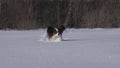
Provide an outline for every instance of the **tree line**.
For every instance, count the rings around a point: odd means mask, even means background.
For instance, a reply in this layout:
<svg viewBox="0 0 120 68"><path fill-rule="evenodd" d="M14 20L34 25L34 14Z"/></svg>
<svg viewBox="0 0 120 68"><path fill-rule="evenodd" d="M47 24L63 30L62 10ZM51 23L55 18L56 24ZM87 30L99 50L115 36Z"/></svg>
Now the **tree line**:
<svg viewBox="0 0 120 68"><path fill-rule="evenodd" d="M120 0L0 0L0 29L32 29L45 28L49 26L56 26L63 25L63 23L66 27L75 28L116 28L120 27Z"/></svg>

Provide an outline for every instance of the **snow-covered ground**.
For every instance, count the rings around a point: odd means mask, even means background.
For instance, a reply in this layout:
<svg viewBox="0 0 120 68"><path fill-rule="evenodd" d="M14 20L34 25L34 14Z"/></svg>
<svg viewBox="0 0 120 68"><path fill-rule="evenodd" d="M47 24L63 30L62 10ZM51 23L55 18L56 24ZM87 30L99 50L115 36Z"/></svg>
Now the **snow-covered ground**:
<svg viewBox="0 0 120 68"><path fill-rule="evenodd" d="M48 42L44 40L43 41L45 34L45 30L42 29L38 30L20 31L12 31L14 30L8 31L0 31L0 68L120 68L120 29L102 29L96 28L98 29L68 29L64 32L63 36L64 40L59 42Z"/></svg>

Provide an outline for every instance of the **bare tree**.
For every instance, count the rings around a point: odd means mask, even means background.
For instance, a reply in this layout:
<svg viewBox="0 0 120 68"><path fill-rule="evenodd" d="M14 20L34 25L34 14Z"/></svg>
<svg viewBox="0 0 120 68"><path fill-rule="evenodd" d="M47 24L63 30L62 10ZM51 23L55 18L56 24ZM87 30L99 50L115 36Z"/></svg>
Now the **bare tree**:
<svg viewBox="0 0 120 68"><path fill-rule="evenodd" d="M58 1L57 8L57 26L60 26L61 21L59 20L61 20L60 15L60 1Z"/></svg>
<svg viewBox="0 0 120 68"><path fill-rule="evenodd" d="M21 6L21 7L17 9L18 13L16 17L18 22L19 22L18 28L29 29L37 28L36 27L36 23L34 18L33 7L33 2L32 1L34 0L24 0L24 2L23 0L21 4L24 4L22 5Z"/></svg>
<svg viewBox="0 0 120 68"><path fill-rule="evenodd" d="M68 24L70 16L72 12L73 6L73 0L69 0L68 11L63 25L66 27Z"/></svg>

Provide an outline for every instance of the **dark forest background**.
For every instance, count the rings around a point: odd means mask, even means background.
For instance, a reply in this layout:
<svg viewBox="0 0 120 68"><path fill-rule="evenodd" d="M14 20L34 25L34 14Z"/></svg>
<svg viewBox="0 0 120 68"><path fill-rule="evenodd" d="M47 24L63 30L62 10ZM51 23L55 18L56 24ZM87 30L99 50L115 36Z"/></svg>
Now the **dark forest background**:
<svg viewBox="0 0 120 68"><path fill-rule="evenodd" d="M116 28L120 27L120 0L0 0L0 29L32 29L45 28L49 26L54 26L65 25L66 27L73 28L109 28Z"/></svg>

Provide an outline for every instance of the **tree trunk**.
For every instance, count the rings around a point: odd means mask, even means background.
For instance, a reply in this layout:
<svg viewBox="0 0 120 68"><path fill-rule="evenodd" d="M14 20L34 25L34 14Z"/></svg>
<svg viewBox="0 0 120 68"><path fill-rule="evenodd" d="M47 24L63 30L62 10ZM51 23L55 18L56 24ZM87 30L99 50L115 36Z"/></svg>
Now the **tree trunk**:
<svg viewBox="0 0 120 68"><path fill-rule="evenodd" d="M72 8L73 0L70 0L69 3L68 10L65 20L63 24L66 28L67 27L70 15L72 11Z"/></svg>
<svg viewBox="0 0 120 68"><path fill-rule="evenodd" d="M58 0L57 11L57 26L60 26L60 21L61 23L60 19L61 21L60 14L60 4Z"/></svg>

